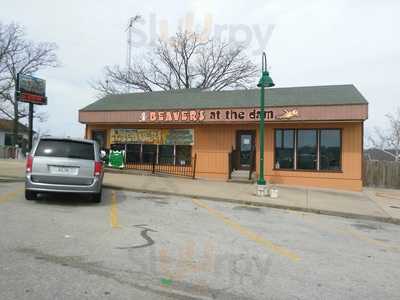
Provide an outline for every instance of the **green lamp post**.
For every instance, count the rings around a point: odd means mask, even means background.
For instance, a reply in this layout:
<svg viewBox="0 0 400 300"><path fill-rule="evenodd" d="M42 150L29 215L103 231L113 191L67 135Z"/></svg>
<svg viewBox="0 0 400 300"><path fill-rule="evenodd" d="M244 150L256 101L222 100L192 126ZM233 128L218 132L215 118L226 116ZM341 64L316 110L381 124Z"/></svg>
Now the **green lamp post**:
<svg viewBox="0 0 400 300"><path fill-rule="evenodd" d="M275 85L272 80L267 70L267 61L265 52L263 52L262 57L262 74L257 86L261 88L260 93L260 109L259 128L260 158L259 173L259 177L257 183L257 185L261 186L265 186L266 182L264 176L264 138L265 116L265 90L264 92L265 87L272 87Z"/></svg>

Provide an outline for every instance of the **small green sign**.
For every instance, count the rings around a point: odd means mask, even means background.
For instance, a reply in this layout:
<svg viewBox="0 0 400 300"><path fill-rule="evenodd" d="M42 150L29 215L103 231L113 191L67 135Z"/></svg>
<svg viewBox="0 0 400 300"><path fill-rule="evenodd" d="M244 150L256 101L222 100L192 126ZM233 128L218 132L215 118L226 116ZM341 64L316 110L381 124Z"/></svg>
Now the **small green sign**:
<svg viewBox="0 0 400 300"><path fill-rule="evenodd" d="M171 279L161 278L161 284L165 286L170 286L172 285L172 281Z"/></svg>

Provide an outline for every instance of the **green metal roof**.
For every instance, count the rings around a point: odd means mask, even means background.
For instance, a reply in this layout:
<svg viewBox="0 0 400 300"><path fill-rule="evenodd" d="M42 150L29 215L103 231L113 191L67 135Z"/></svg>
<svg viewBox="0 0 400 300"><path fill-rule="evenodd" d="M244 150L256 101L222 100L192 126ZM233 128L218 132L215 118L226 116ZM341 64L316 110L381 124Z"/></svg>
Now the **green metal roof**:
<svg viewBox="0 0 400 300"><path fill-rule="evenodd" d="M116 94L107 96L83 108L82 111L114 111L137 110L188 109L226 108L255 107L259 107L259 89L240 90L206 91L198 89L187 89L185 90L161 91L124 94ZM272 88L267 90L265 102L267 107L286 106L338 105L361 104L367 104L367 101L355 87L354 85L333 85L329 86L292 87L288 88Z"/></svg>

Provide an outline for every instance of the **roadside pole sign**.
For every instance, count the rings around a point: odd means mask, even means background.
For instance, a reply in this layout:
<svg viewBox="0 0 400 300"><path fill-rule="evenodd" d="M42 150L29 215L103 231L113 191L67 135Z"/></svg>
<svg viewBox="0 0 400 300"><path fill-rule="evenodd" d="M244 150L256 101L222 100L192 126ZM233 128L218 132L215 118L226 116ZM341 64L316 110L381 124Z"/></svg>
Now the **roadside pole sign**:
<svg viewBox="0 0 400 300"><path fill-rule="evenodd" d="M33 105L47 105L46 88L46 81L42 79L29 75L17 73L17 78L15 92L15 99L20 102L24 102L29 103L29 151L32 147L33 131L33 113L34 109ZM16 117L14 124L15 128L14 130L17 136L18 128L18 120Z"/></svg>
<svg viewBox="0 0 400 300"><path fill-rule="evenodd" d="M23 102L41 105L47 105L46 88L46 84L45 80L28 75L22 74L17 74L16 92L17 100Z"/></svg>

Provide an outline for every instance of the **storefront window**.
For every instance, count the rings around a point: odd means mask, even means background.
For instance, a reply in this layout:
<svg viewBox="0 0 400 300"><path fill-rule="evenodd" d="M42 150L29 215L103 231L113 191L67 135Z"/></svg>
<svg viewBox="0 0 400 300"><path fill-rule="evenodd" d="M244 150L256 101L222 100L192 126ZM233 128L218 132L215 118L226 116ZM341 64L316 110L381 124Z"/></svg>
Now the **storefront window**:
<svg viewBox="0 0 400 300"><path fill-rule="evenodd" d="M177 145L176 148L176 164L179 165L190 165L191 163L191 154L192 146L188 145Z"/></svg>
<svg viewBox="0 0 400 300"><path fill-rule="evenodd" d="M161 164L173 164L174 162L174 146L172 145L159 145L158 159L158 163Z"/></svg>
<svg viewBox="0 0 400 300"><path fill-rule="evenodd" d="M13 139L13 135L8 133L5 133L5 140L4 142L5 146L11 146L12 144Z"/></svg>
<svg viewBox="0 0 400 300"><path fill-rule="evenodd" d="M293 169L294 165L294 129L277 129L275 132L275 169Z"/></svg>
<svg viewBox="0 0 400 300"><path fill-rule="evenodd" d="M150 164L154 163L168 165L180 165L184 166L191 165L191 152L194 141L194 129L151 129L118 128L110 130L110 135L111 149L126 150L125 157L127 164ZM95 130L92 135L99 133L96 137L97 140L102 140L101 131ZM104 141L106 140L104 136Z"/></svg>
<svg viewBox="0 0 400 300"><path fill-rule="evenodd" d="M317 130L309 129L302 129L297 131L297 169L312 170L317 169Z"/></svg>
<svg viewBox="0 0 400 300"><path fill-rule="evenodd" d="M341 150L341 135L339 129L325 129L320 131L320 170L340 170Z"/></svg>
<svg viewBox="0 0 400 300"><path fill-rule="evenodd" d="M128 163L140 163L141 161L141 144L127 144L126 161Z"/></svg>
<svg viewBox="0 0 400 300"><path fill-rule="evenodd" d="M274 169L316 170L321 171L336 171L341 170L341 129L275 129L275 162Z"/></svg>
<svg viewBox="0 0 400 300"><path fill-rule="evenodd" d="M143 144L142 147L142 162L145 163L153 163L155 158L156 158L157 152L157 145L149 144Z"/></svg>
<svg viewBox="0 0 400 300"><path fill-rule="evenodd" d="M152 163L154 162L158 164L172 165L174 164L179 165L186 166L191 164L191 155L192 145L165 145L143 144L126 144L126 164L143 163ZM116 150L120 148L121 144L113 144L111 148Z"/></svg>
<svg viewBox="0 0 400 300"><path fill-rule="evenodd" d="M111 150L122 151L120 150L125 150L125 144L111 144Z"/></svg>

